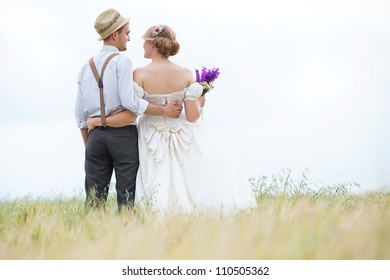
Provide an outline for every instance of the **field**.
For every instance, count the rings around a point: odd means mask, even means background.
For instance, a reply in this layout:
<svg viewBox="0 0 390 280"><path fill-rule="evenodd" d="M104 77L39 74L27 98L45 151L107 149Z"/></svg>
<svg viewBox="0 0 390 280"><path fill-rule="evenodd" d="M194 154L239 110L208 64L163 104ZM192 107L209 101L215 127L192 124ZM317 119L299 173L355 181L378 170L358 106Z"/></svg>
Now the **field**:
<svg viewBox="0 0 390 280"><path fill-rule="evenodd" d="M69 198L0 200L0 259L7 260L54 259L102 259L106 260L127 259L205 259L210 260L215 259L324 260L371 260L390 259L390 193L385 191L360 194L353 194L349 191L355 184L346 184L310 189L306 178L294 183L288 176L250 180L257 196L257 209L226 215L215 213L156 213L151 210L139 210L118 214L114 195L110 196L105 213L94 212L84 215L84 197Z"/></svg>

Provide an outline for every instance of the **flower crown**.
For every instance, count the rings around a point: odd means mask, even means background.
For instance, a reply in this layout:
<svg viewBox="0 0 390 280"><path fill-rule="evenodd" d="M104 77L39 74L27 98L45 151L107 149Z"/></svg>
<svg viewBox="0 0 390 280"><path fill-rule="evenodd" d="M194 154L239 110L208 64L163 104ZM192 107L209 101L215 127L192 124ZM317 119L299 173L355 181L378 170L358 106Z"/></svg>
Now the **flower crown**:
<svg viewBox="0 0 390 280"><path fill-rule="evenodd" d="M164 30L164 26L160 25L156 25L152 33L152 37L156 37L157 36Z"/></svg>

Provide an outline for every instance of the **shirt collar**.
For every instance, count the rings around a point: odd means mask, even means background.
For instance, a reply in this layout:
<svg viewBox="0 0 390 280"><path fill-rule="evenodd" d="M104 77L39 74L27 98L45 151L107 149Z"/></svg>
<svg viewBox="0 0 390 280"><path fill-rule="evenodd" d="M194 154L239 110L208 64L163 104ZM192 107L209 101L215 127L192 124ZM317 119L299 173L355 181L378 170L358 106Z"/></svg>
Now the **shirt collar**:
<svg viewBox="0 0 390 280"><path fill-rule="evenodd" d="M119 52L119 49L113 46L109 45L103 45L101 50L104 51L108 51Z"/></svg>

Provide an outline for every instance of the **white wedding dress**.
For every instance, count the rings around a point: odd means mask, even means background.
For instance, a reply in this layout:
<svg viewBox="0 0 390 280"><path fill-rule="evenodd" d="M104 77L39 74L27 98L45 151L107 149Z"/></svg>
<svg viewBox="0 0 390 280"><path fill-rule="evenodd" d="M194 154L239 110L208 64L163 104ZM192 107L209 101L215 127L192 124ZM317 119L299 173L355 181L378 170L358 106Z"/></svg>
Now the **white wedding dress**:
<svg viewBox="0 0 390 280"><path fill-rule="evenodd" d="M196 210L201 211L228 211L254 207L255 201L248 180L226 150L222 149L223 141L217 141L203 125L202 120L191 122L187 121L184 110L178 119L144 114L138 121L139 145L139 152L140 164L136 184L135 203L141 206L161 210L181 210L187 212ZM149 94L136 84L136 94L153 104L166 104L175 100L193 100L200 96L202 89L197 82L181 91L169 94Z"/></svg>

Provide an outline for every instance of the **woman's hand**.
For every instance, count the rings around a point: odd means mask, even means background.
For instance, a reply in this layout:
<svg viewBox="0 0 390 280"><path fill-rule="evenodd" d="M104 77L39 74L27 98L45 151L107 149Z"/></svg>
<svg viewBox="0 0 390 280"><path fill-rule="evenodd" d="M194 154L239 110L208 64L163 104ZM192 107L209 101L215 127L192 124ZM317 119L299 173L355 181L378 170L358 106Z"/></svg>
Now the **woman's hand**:
<svg viewBox="0 0 390 280"><path fill-rule="evenodd" d="M203 108L205 104L206 100L205 95L203 95L198 98L200 104L200 108Z"/></svg>
<svg viewBox="0 0 390 280"><path fill-rule="evenodd" d="M101 118L99 117L97 118L90 118L87 120L88 132L89 133L93 131L97 126L101 126Z"/></svg>

